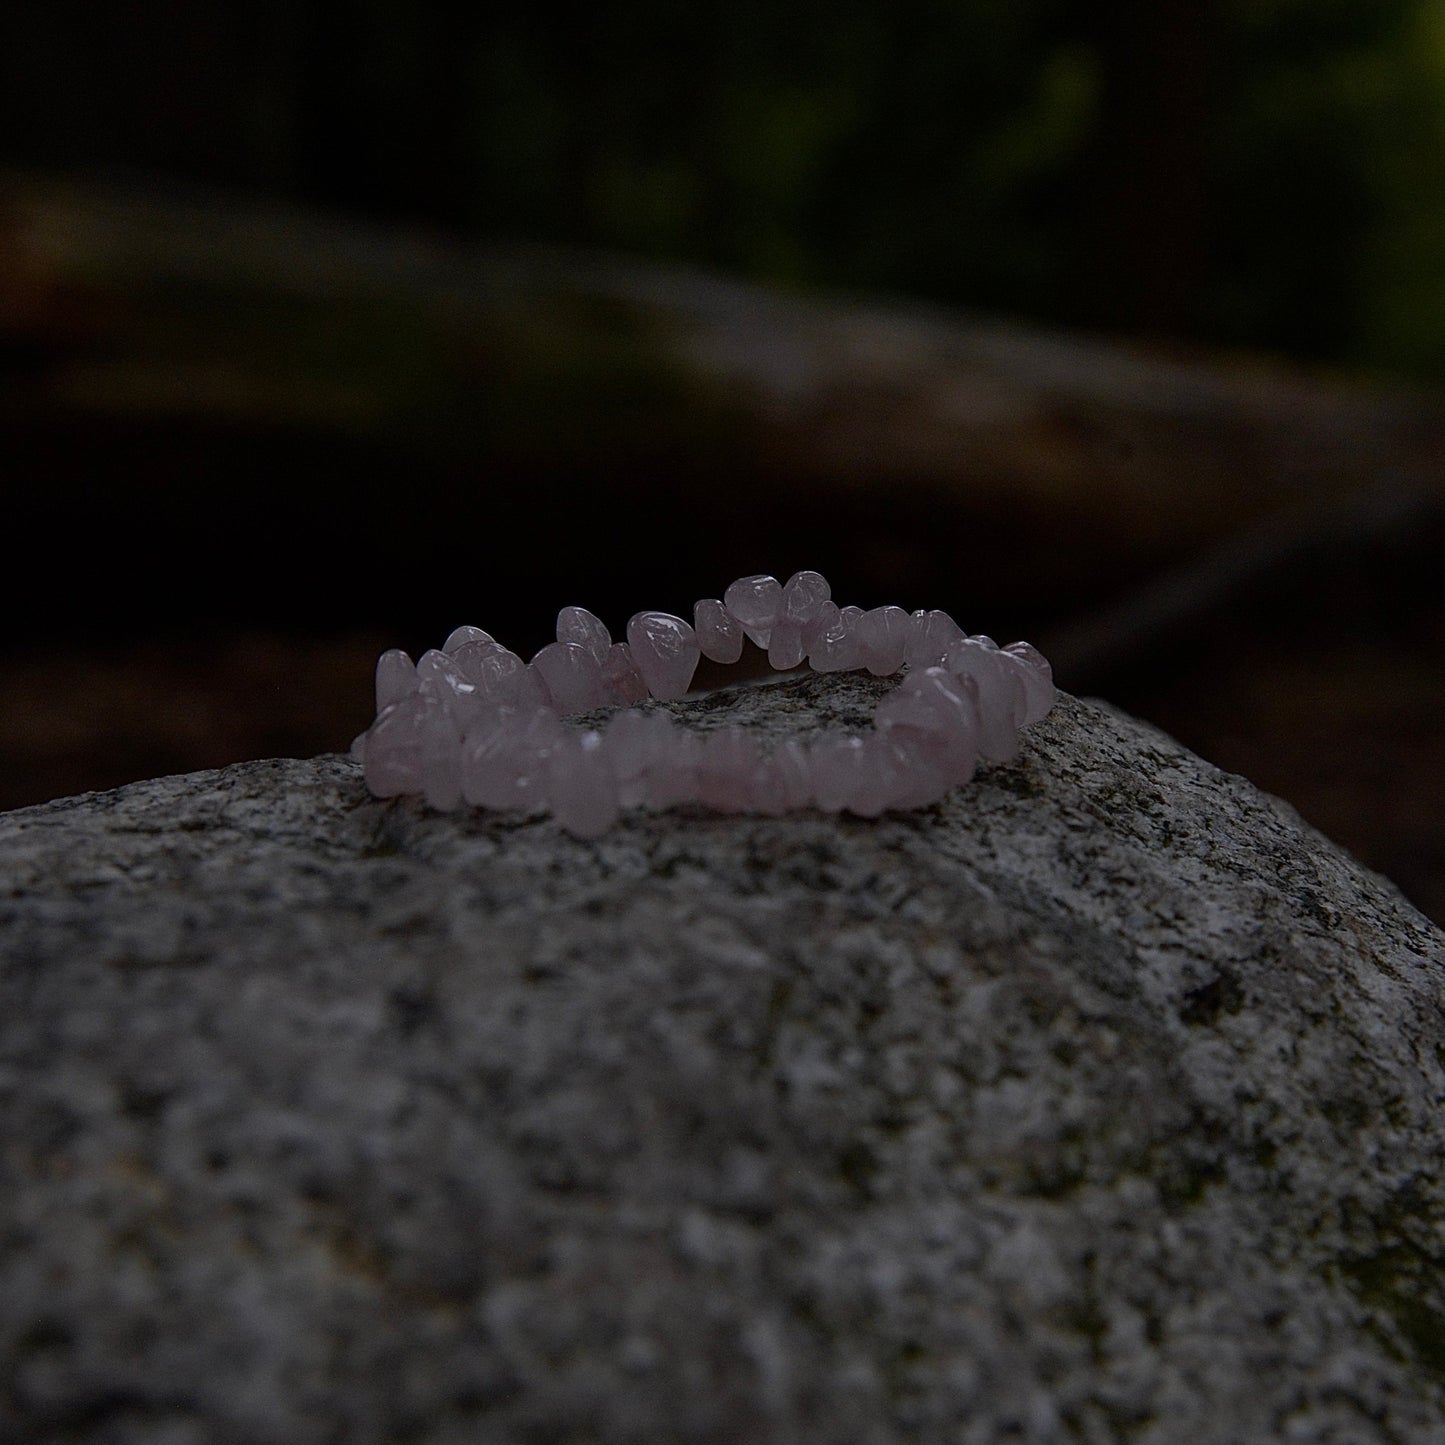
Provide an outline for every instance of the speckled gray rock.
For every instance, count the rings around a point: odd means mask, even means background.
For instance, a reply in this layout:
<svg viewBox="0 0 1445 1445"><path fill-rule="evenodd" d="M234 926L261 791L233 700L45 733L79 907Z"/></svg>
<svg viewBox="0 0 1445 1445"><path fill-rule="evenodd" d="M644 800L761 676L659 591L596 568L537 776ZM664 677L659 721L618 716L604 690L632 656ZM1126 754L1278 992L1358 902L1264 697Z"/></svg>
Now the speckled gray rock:
<svg viewBox="0 0 1445 1445"><path fill-rule="evenodd" d="M1124 716L1066 698L1020 756L923 813L882 819L634 817L595 845L568 839L550 821L431 813L415 802L375 802L345 758L262 762L85 796L0 817L0 1273L0 1432L6 1440L140 1442L660 1442L1445 1441L1445 941L1395 893L1273 801ZM709 726L732 713L779 731L866 714L879 685L864 677L813 678L672 707Z"/></svg>

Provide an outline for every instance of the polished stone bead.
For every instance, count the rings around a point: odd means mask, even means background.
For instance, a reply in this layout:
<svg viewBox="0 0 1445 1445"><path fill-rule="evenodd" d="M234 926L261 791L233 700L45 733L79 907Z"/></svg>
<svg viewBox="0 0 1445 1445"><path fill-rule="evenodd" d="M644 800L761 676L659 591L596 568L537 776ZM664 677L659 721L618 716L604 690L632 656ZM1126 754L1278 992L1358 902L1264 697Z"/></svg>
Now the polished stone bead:
<svg viewBox="0 0 1445 1445"><path fill-rule="evenodd" d="M1019 660L1003 656L993 639L981 635L966 638L951 648L945 660L945 669L957 676L972 678L978 687L980 718L979 749L981 756L991 761L1008 761L1017 755L1019 748L1018 729L1025 717L1025 689Z"/></svg>
<svg viewBox="0 0 1445 1445"><path fill-rule="evenodd" d="M806 653L804 625L787 618L780 618L771 629L768 646L769 665L776 671L787 671L800 665L804 660Z"/></svg>
<svg viewBox="0 0 1445 1445"><path fill-rule="evenodd" d="M738 661L743 651L744 632L741 624L719 599L701 599L694 606L694 625L702 655L721 664L731 664Z"/></svg>
<svg viewBox="0 0 1445 1445"><path fill-rule="evenodd" d="M580 607L571 606L562 608L559 612L556 627L556 640L560 643L574 643L584 648L600 666L605 662L612 643L610 632L602 621L589 611Z"/></svg>
<svg viewBox="0 0 1445 1445"><path fill-rule="evenodd" d="M431 807L443 811L455 809L461 802L460 773L461 731L454 712L444 706L426 709L420 730L420 755L423 790L426 801Z"/></svg>
<svg viewBox="0 0 1445 1445"><path fill-rule="evenodd" d="M421 755L421 728L428 705L417 693L381 710L367 734L364 768L368 789L377 797L389 797L420 792L422 788Z"/></svg>
<svg viewBox="0 0 1445 1445"><path fill-rule="evenodd" d="M837 812L847 807L856 794L859 787L866 756L862 738L854 736L827 736L812 744L809 750L809 772L814 800L819 809L826 812Z"/></svg>
<svg viewBox="0 0 1445 1445"><path fill-rule="evenodd" d="M541 647L530 663L545 685L554 706L563 715L585 712L605 704L607 700L603 685L601 669L594 655L583 645L573 642L557 642Z"/></svg>
<svg viewBox="0 0 1445 1445"><path fill-rule="evenodd" d="M747 729L737 725L727 725L703 735L697 763L697 790L699 802L719 812L738 813L752 811L756 805L755 787L760 760L757 744Z"/></svg>
<svg viewBox="0 0 1445 1445"><path fill-rule="evenodd" d="M929 611L920 610L912 613L904 654L904 664L911 669L919 669L937 665L942 662L951 647L965 636L963 630L945 611L934 609Z"/></svg>
<svg viewBox="0 0 1445 1445"><path fill-rule="evenodd" d="M889 807L909 809L926 806L942 799L954 785L971 775L971 767L963 777L955 776L940 756L937 736L895 730L876 734L877 746L881 752L884 766L893 768L896 781Z"/></svg>
<svg viewBox="0 0 1445 1445"><path fill-rule="evenodd" d="M1027 642L1017 642L1006 645L1002 650L1003 654L1016 659L1023 667L1025 699L1023 725L1028 726L1043 719L1052 709L1057 699L1057 690L1053 681L1051 665L1040 652Z"/></svg>
<svg viewBox="0 0 1445 1445"><path fill-rule="evenodd" d="M618 789L610 758L597 731L589 731L578 735L569 733L549 751L546 761L546 786L548 802L553 816L562 827L577 837L594 838L603 834L617 821L620 807Z"/></svg>
<svg viewBox="0 0 1445 1445"><path fill-rule="evenodd" d="M417 691L420 685L415 663L407 653L399 649L392 649L382 653L377 664L375 676L375 704L378 713Z"/></svg>
<svg viewBox="0 0 1445 1445"><path fill-rule="evenodd" d="M815 619L822 606L831 599L831 588L825 578L815 571L800 571L792 575L783 589L780 618L804 626Z"/></svg>
<svg viewBox="0 0 1445 1445"><path fill-rule="evenodd" d="M769 642L770 630L782 612L783 588L776 578L766 574L756 574L738 579L729 585L724 594L725 606L757 646L766 648Z"/></svg>
<svg viewBox="0 0 1445 1445"><path fill-rule="evenodd" d="M486 700L476 685L468 679L457 659L440 650L428 650L417 663L420 696L443 704L462 729L474 725Z"/></svg>
<svg viewBox="0 0 1445 1445"><path fill-rule="evenodd" d="M812 799L812 784L806 747L799 739L789 738L780 743L759 764L755 789L758 812L776 815L810 806Z"/></svg>
<svg viewBox="0 0 1445 1445"><path fill-rule="evenodd" d="M475 686L482 698L488 702L503 705L514 705L524 666L522 659L505 647L494 642L467 644L458 649L452 660L455 670Z"/></svg>
<svg viewBox="0 0 1445 1445"><path fill-rule="evenodd" d="M837 609L829 602L822 611L808 640L808 659L813 670L822 673L854 670L862 666L855 623L862 610L855 608Z"/></svg>
<svg viewBox="0 0 1445 1445"><path fill-rule="evenodd" d="M886 676L898 672L903 666L905 648L911 625L910 615L897 606L884 606L862 613L856 624L861 665L875 676Z"/></svg>
<svg viewBox="0 0 1445 1445"><path fill-rule="evenodd" d="M491 635L482 629L471 625L463 625L453 630L443 644L441 651L448 654L454 654L463 646L470 644L489 643L494 640Z"/></svg>
<svg viewBox="0 0 1445 1445"><path fill-rule="evenodd" d="M549 707L523 711L501 710L491 724L466 740L460 780L463 796L473 805L502 809L535 810L546 802L546 764L551 751L568 734L565 726Z"/></svg>
<svg viewBox="0 0 1445 1445"><path fill-rule="evenodd" d="M666 721L666 733L661 733L647 775L646 794L643 801L648 808L663 809L695 801L698 795L698 766L700 761L702 740L697 733Z"/></svg>
<svg viewBox="0 0 1445 1445"><path fill-rule="evenodd" d="M856 773L844 802L846 810L860 816L873 817L898 804L909 786L909 772L906 760L897 750L889 746L874 732L862 737Z"/></svg>
<svg viewBox="0 0 1445 1445"><path fill-rule="evenodd" d="M612 643L601 669L602 684L609 705L630 707L648 698L647 687L633 659L630 647L625 643Z"/></svg>
<svg viewBox="0 0 1445 1445"><path fill-rule="evenodd" d="M977 763L980 733L980 715L977 686L971 678L954 676L940 667L909 674L902 685L880 702L875 713L875 729L880 735L928 756L952 785L970 778Z"/></svg>
<svg viewBox="0 0 1445 1445"><path fill-rule="evenodd" d="M603 745L609 753L622 807L635 807L646 801L648 790L648 773L659 757L669 725L664 715L639 712L633 708L628 708L613 715L607 724L603 737Z"/></svg>
<svg viewBox="0 0 1445 1445"><path fill-rule="evenodd" d="M671 700L684 696L689 689L700 654L697 638L693 628L679 617L661 612L649 611L636 614L628 623L627 638L634 662L653 698Z"/></svg>

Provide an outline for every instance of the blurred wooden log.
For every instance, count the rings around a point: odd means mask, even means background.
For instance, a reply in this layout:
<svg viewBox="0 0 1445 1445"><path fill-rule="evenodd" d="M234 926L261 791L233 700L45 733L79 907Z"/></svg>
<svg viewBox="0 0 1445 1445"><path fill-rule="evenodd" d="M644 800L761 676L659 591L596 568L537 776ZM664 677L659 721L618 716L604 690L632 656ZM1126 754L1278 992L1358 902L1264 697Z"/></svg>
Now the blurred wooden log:
<svg viewBox="0 0 1445 1445"><path fill-rule="evenodd" d="M0 435L12 508L38 532L67 533L74 561L113 587L124 609L169 608L175 600L141 580L157 560L200 609L227 610L211 554L218 527L250 549L274 594L247 604L295 609L304 583L349 623L389 578L394 599L428 589L427 615L530 593L533 577L564 575L605 605L625 572L653 580L658 600L760 566L827 565L861 597L948 605L979 626L1068 615L1272 512L1339 498L1389 466L1432 492L1441 489L1441 418L1425 399L1240 359L1158 354L895 302L788 296L696 271L544 249L470 250L229 197L182 197L11 174L0 179ZM465 588L444 574L450 556L467 572Z"/></svg>

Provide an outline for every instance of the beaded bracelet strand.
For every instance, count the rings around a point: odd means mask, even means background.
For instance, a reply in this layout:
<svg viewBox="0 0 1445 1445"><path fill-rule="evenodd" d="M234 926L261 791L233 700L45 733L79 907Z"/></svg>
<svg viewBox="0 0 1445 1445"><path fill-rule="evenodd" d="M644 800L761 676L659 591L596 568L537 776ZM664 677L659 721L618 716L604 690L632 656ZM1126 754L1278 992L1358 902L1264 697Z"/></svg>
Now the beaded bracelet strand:
<svg viewBox="0 0 1445 1445"><path fill-rule="evenodd" d="M351 747L377 797L420 793L437 810L461 806L550 812L577 837L599 837L627 807L661 809L693 802L720 812L777 814L810 806L866 816L924 806L971 777L978 760L1004 761L1017 754L1019 729L1046 716L1056 697L1049 663L1027 642L1001 647L986 635L968 636L944 611L838 607L823 576L803 570L783 584L767 574L738 578L720 598L697 601L692 625L672 614L647 610L631 617L622 643L587 609L565 606L558 615L556 638L526 663L478 627L464 626L415 662L399 649L382 653L376 669L376 719ZM864 669L878 677L903 673L901 684L881 700L864 735L828 734L807 743L790 738L765 753L745 728L730 724L704 735L677 725L664 713L637 708L645 699L674 700L688 693L700 655L725 665L740 659L745 636L766 650L771 667L782 672L807 660L818 673ZM565 718L609 706L617 709L601 729L568 727Z"/></svg>

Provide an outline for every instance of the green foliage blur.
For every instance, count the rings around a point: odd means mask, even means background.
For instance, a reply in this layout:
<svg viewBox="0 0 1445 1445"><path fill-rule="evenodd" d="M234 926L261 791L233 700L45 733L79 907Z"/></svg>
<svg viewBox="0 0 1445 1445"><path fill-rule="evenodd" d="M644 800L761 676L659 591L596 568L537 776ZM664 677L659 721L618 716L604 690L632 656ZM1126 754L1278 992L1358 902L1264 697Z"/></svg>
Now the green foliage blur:
<svg viewBox="0 0 1445 1445"><path fill-rule="evenodd" d="M246 7L140 0L123 8L54 0L12 12L0 37L0 160L86 172L136 170L247 188L493 239L573 243L709 264L785 286L893 292L1063 324L1291 353L1345 366L1440 379L1445 368L1445 0L965 0L738 0L706 6L631 0L566 11L543 4L488 8L446 0L262 0Z"/></svg>

